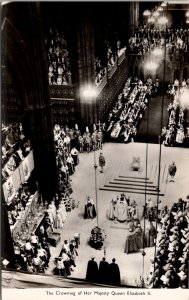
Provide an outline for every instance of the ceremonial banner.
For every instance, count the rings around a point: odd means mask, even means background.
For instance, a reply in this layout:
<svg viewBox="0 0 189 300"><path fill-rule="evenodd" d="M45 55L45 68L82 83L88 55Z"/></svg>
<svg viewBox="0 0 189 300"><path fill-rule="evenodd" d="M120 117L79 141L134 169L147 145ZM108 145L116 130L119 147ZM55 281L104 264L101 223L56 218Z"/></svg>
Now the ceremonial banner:
<svg viewBox="0 0 189 300"><path fill-rule="evenodd" d="M12 178L14 189L15 191L19 191L18 190L21 184L21 180L20 176L19 167L17 168L16 169L11 176Z"/></svg>
<svg viewBox="0 0 189 300"><path fill-rule="evenodd" d="M31 173L34 168L34 162L33 153L33 149L28 155L28 164L30 172Z"/></svg>
<svg viewBox="0 0 189 300"><path fill-rule="evenodd" d="M21 162L21 164L19 166L20 179L22 184L26 183L25 182L24 174L23 167L23 162Z"/></svg>
<svg viewBox="0 0 189 300"><path fill-rule="evenodd" d="M5 200L7 202L9 202L14 198L16 191L13 184L13 179L11 175L3 185L3 188Z"/></svg>
<svg viewBox="0 0 189 300"><path fill-rule="evenodd" d="M20 169L21 177L22 179L22 183L25 183L28 179L30 177L31 173L34 168L33 151L31 151L21 164Z"/></svg>

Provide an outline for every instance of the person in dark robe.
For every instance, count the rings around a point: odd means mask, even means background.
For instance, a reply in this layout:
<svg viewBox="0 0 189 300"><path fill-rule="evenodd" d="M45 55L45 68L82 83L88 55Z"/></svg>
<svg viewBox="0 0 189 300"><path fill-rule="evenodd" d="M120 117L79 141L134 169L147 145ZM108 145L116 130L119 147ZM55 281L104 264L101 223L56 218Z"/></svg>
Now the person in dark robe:
<svg viewBox="0 0 189 300"><path fill-rule="evenodd" d="M128 253L137 252L138 250L137 243L136 234L134 233L132 228L130 228L129 231L129 233L126 239L125 247L125 251L124 252L128 254Z"/></svg>
<svg viewBox="0 0 189 300"><path fill-rule="evenodd" d="M105 165L105 159L102 152L101 154L100 152L99 161L99 165L101 169L100 172L103 173L103 169Z"/></svg>
<svg viewBox="0 0 189 300"><path fill-rule="evenodd" d="M136 240L138 249L139 249L143 248L144 238L144 233L143 229L142 229L140 224L138 224L138 225L134 232L136 236Z"/></svg>
<svg viewBox="0 0 189 300"><path fill-rule="evenodd" d="M88 196L87 199L87 201L85 205L84 216L85 219L92 219L96 217L96 211L94 203L90 196Z"/></svg>
<svg viewBox="0 0 189 300"><path fill-rule="evenodd" d="M91 260L89 260L87 265L86 280L88 281L97 282L98 280L98 266L96 260L95 262L95 257L91 257Z"/></svg>
<svg viewBox="0 0 189 300"><path fill-rule="evenodd" d="M170 177L171 177L170 182L174 182L174 177L176 173L177 169L175 162L172 162L172 164L170 164L168 170Z"/></svg>
<svg viewBox="0 0 189 300"><path fill-rule="evenodd" d="M107 262L105 257L104 256L100 262L99 267L98 279L99 277L99 283L108 283L109 267L109 263Z"/></svg>
<svg viewBox="0 0 189 300"><path fill-rule="evenodd" d="M154 246L154 242L156 237L157 231L156 233L156 228L154 226L152 222L150 222L150 225L146 232L146 245L147 247L151 247Z"/></svg>
<svg viewBox="0 0 189 300"><path fill-rule="evenodd" d="M110 263L109 268L109 282L112 286L113 285L119 286L121 282L120 273L119 267L116 263L115 264L116 260L114 257L112 260L112 263Z"/></svg>

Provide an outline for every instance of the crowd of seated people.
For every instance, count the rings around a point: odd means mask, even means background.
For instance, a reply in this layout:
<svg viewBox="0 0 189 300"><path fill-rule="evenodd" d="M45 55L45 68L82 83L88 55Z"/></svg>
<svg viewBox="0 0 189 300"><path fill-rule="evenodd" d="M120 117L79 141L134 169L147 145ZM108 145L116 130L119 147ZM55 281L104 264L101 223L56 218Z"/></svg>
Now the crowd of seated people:
<svg viewBox="0 0 189 300"><path fill-rule="evenodd" d="M107 68L109 72L115 64L117 59L126 51L126 47L120 48L117 49L117 53L113 52L111 46L108 46L107 51L107 60L106 65L103 65L101 60L97 57L95 63L95 83L98 87L99 84L107 73Z"/></svg>
<svg viewBox="0 0 189 300"><path fill-rule="evenodd" d="M170 94L171 103L169 104L167 109L169 113L168 125L162 129L161 138L162 143L166 146L175 146L182 145L180 146L187 144L188 139L189 137L189 128L187 128L186 117L185 113L186 113L185 109L184 109L180 100L180 97L182 97L182 94L189 89L189 82L185 80L182 81L181 85L180 85L178 80L176 79L173 84L168 86L168 91L166 92Z"/></svg>
<svg viewBox="0 0 189 300"><path fill-rule="evenodd" d="M76 267L76 257L78 256L78 252L77 250L78 246L75 240L75 238L74 238L70 240L65 240L62 246L59 256L54 259L55 267L53 273L54 271L54 275L63 276L65 277L70 276L72 271L74 271L73 267Z"/></svg>
<svg viewBox="0 0 189 300"><path fill-rule="evenodd" d="M45 269L47 269L49 265L49 261L51 256L49 243L47 241L47 236L45 228L46 228L45 224L40 227L40 232L38 235L34 232L32 232L31 236L23 243L21 244L17 242L14 243L14 247L16 266L15 266L17 270L20 270L35 273L45 273Z"/></svg>
<svg viewBox="0 0 189 300"><path fill-rule="evenodd" d="M7 124L3 123L2 126L2 180L4 183L7 179L15 170L28 154L31 150L31 148L30 141L25 137L23 133L22 125L21 123L17 123Z"/></svg>
<svg viewBox="0 0 189 300"><path fill-rule="evenodd" d="M157 208L157 203L154 204L151 198L149 198L146 203L143 207L143 212L142 216L150 222L157 222L159 223L163 215L167 214L169 211L167 207L168 206L163 206L162 202L159 198L158 202L158 206Z"/></svg>
<svg viewBox="0 0 189 300"><path fill-rule="evenodd" d="M99 84L102 80L106 74L106 67L103 66L101 61L97 56L95 63L95 84L98 85L99 85Z"/></svg>
<svg viewBox="0 0 189 300"><path fill-rule="evenodd" d="M186 29L168 29L166 34L164 30L156 29L151 29L147 27L140 27L132 36L129 40L128 43L128 52L129 54L133 54L142 55L157 48L163 48L165 45L165 41L166 43L166 47L168 52L167 52L171 60L174 54L185 53L187 53L188 49L188 46L186 42L188 34L188 30Z"/></svg>
<svg viewBox="0 0 189 300"><path fill-rule="evenodd" d="M70 63L69 54L67 46L67 43L65 39L64 33L56 30L50 30L49 46L48 50L49 72L48 74L49 78L49 84L52 85L71 85L72 83L72 77Z"/></svg>
<svg viewBox="0 0 189 300"><path fill-rule="evenodd" d="M25 186L20 187L16 193L13 199L9 202L7 202L7 208L9 225L12 226L16 223L17 219L20 219L25 212L27 203L31 199L33 192L32 193L27 185L23 185Z"/></svg>
<svg viewBox="0 0 189 300"><path fill-rule="evenodd" d="M118 141L127 142L134 141L137 133L137 127L146 109L148 102L152 95L158 91L157 87L158 77L155 84L149 76L144 84L141 80L136 77L134 78L128 78L128 79L121 94L119 94L118 99L113 108L109 113L107 128L107 132L110 138Z"/></svg>
<svg viewBox="0 0 189 300"><path fill-rule="evenodd" d="M188 258L189 236L189 215L188 196L185 201L180 198L177 203L174 203L169 212L163 215L160 222L160 229L158 230L156 248L156 255L151 261L150 273L148 279L148 287L161 288L188 288Z"/></svg>

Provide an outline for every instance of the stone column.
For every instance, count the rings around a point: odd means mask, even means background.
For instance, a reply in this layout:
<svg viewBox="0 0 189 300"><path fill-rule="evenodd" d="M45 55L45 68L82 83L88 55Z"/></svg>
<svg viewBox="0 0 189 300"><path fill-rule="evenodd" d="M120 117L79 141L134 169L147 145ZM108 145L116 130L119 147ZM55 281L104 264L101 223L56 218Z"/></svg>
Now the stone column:
<svg viewBox="0 0 189 300"><path fill-rule="evenodd" d="M133 34L137 28L139 23L139 2L130 2L129 11L129 24L130 34Z"/></svg>
<svg viewBox="0 0 189 300"><path fill-rule="evenodd" d="M77 44L78 66L78 83L77 87L78 91L79 108L80 112L81 122L84 126L92 126L92 124L96 122L97 118L96 113L97 115L96 108L96 97L88 93L83 94L86 88L90 87L94 92L95 88L95 74L94 39L94 33L93 22L89 11L85 11L79 22L79 26L77 34Z"/></svg>

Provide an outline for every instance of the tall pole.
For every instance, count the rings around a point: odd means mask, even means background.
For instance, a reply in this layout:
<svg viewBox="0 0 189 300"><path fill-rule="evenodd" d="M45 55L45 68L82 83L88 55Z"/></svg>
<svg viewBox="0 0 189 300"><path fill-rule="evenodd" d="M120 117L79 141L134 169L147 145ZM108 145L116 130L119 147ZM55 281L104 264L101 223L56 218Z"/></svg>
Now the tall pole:
<svg viewBox="0 0 189 300"><path fill-rule="evenodd" d="M98 225L98 197L97 182L97 170L96 155L96 146L94 149L94 164L95 178L95 191L96 203L96 207L97 215L96 213L97 217L97 227Z"/></svg>
<svg viewBox="0 0 189 300"><path fill-rule="evenodd" d="M165 80L166 62L166 47L167 29L167 22L165 25L165 35L164 40L165 38L164 47L164 58L163 71L162 90L162 94L161 113L161 117L160 132L162 132L163 122L163 113L164 105L165 91L164 93L165 85ZM162 152L162 146L160 141L159 146L159 155L158 174L158 190L156 206L156 213L158 217L159 198L160 188L161 164ZM157 249L157 234L155 240L154 258L156 257ZM166 16L168 19L168 3L167 1ZM157 219L156 221L156 233L157 231ZM155 283L153 278L153 280L153 289ZM154 265L154 275L155 273L155 263Z"/></svg>

